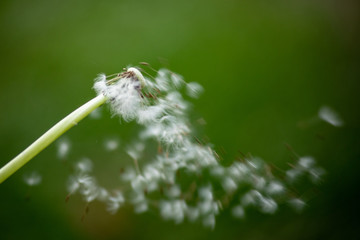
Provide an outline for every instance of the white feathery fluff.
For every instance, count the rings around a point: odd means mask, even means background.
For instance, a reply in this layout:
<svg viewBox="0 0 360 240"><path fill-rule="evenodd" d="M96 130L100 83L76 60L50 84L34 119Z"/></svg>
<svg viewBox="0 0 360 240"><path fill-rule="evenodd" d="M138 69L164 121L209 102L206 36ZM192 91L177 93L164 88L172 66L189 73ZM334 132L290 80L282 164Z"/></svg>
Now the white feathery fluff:
<svg viewBox="0 0 360 240"><path fill-rule="evenodd" d="M270 172L270 167L262 160L258 158L246 157L227 166L221 164L218 157L211 144L203 144L194 137L193 128L189 111L191 105L183 96L182 91L192 98L197 98L203 90L202 86L196 82L186 83L183 77L166 69L160 69L154 79L145 78L137 68L130 68L110 79L100 73L95 80L94 88L97 93L106 96L111 107L112 112L126 121L135 121L142 127L136 140L131 144L126 146L125 150L138 166L126 167L121 174L121 191L117 190L111 194L105 189L97 184L96 179L91 176L92 165L85 158L76 165L77 171L70 179L68 189L70 193L80 192L88 203L95 200L106 202L108 206L108 212L115 213L126 202L133 205L136 213L146 212L154 206L158 208L161 216L165 219L180 223L187 219L191 221L201 221L205 227L214 228L217 216L225 205L232 204L231 212L235 218L244 218L246 214L246 208L253 207L266 214L273 214L277 210L280 203L287 202L297 210L301 209L305 206L304 201L297 197L295 193L291 191L291 186L298 178L305 176L314 182L318 183L324 171L316 165L315 160L310 157L303 157L289 170L285 173L285 178L276 176ZM339 125L333 114L323 110L319 113L320 117L335 125ZM152 141L159 145L157 151L147 149ZM115 149L114 145L109 149Z"/></svg>

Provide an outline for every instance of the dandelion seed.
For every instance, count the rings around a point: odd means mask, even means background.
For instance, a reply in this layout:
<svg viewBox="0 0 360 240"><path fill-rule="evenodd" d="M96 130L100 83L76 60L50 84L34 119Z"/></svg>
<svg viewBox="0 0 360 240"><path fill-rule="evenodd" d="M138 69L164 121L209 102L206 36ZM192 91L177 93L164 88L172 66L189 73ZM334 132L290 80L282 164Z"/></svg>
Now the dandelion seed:
<svg viewBox="0 0 360 240"><path fill-rule="evenodd" d="M107 209L110 213L115 214L123 203L125 202L125 199L121 191L116 191L114 195L109 197L108 200L108 205Z"/></svg>
<svg viewBox="0 0 360 240"><path fill-rule="evenodd" d="M109 151L113 151L117 149L119 146L119 141L116 139L107 139L104 143L105 149Z"/></svg>
<svg viewBox="0 0 360 240"><path fill-rule="evenodd" d="M215 216L214 214L211 214L203 218L203 225L206 227L210 227L208 228L214 229L216 223Z"/></svg>
<svg viewBox="0 0 360 240"><path fill-rule="evenodd" d="M184 80L183 80L182 76L179 75L175 73L171 73L171 78L173 85L174 83L175 88L179 88L184 84Z"/></svg>
<svg viewBox="0 0 360 240"><path fill-rule="evenodd" d="M186 86L187 93L190 97L194 98L198 98L199 96L203 91L203 87L199 84L195 82L190 82L192 83L188 83Z"/></svg>
<svg viewBox="0 0 360 240"><path fill-rule="evenodd" d="M127 152L129 156L133 159L138 160L140 157L145 147L145 145L144 144L140 142L137 142L127 147Z"/></svg>
<svg viewBox="0 0 360 240"><path fill-rule="evenodd" d="M241 199L241 201L242 205L246 207L251 205L255 205L255 204L258 200L262 198L262 197L261 193L255 190L252 190L242 196Z"/></svg>
<svg viewBox="0 0 360 240"><path fill-rule="evenodd" d="M59 159L63 159L66 158L69 152L70 148L70 141L67 139L60 139L57 143L57 156Z"/></svg>
<svg viewBox="0 0 360 240"><path fill-rule="evenodd" d="M316 184L318 184L321 180L322 176L325 174L325 170L321 168L314 168L309 171L311 181Z"/></svg>
<svg viewBox="0 0 360 240"><path fill-rule="evenodd" d="M319 118L328 123L336 127L340 127L344 125L344 123L342 119L340 117L334 110L327 106L322 106L324 107L321 107L318 113Z"/></svg>
<svg viewBox="0 0 360 240"><path fill-rule="evenodd" d="M187 207L185 202L182 200L174 200L172 201L161 201L160 206L160 210L162 217L166 220L174 220L174 222L178 224L184 221L185 213L187 211Z"/></svg>
<svg viewBox="0 0 360 240"><path fill-rule="evenodd" d="M314 159L311 157L301 157L299 160L298 165L303 168L305 169L309 169L313 167L315 163Z"/></svg>
<svg viewBox="0 0 360 240"><path fill-rule="evenodd" d="M263 213L272 214L277 210L277 204L273 199L269 198L261 198L260 201L261 210Z"/></svg>
<svg viewBox="0 0 360 240"><path fill-rule="evenodd" d="M266 192L270 195L277 195L283 193L285 189L283 185L278 181L273 181L269 183L267 187Z"/></svg>
<svg viewBox="0 0 360 240"><path fill-rule="evenodd" d="M148 209L148 204L146 202L142 202L142 203L135 205L135 213L139 213L138 214L146 212Z"/></svg>
<svg viewBox="0 0 360 240"><path fill-rule="evenodd" d="M35 172L29 173L31 174L24 175L24 180L27 185L31 186L35 186L40 184L42 180L42 176L38 173L34 171Z"/></svg>
<svg viewBox="0 0 360 240"><path fill-rule="evenodd" d="M291 170L287 170L286 173L287 180L291 182L295 181L301 174L302 176L302 171L298 169L289 169Z"/></svg>
<svg viewBox="0 0 360 240"><path fill-rule="evenodd" d="M208 201L212 201L213 199L213 194L210 186L206 186L208 187L203 187L199 189L199 196L203 199Z"/></svg>
<svg viewBox="0 0 360 240"><path fill-rule="evenodd" d="M108 191L104 188L100 187L98 187L98 194L97 198L99 201L103 201L105 202L109 197L110 199Z"/></svg>
<svg viewBox="0 0 360 240"><path fill-rule="evenodd" d="M219 166L215 166L210 170L212 171L210 171L213 176L220 177L224 175L225 173L225 169L223 167Z"/></svg>
<svg viewBox="0 0 360 240"><path fill-rule="evenodd" d="M77 177L73 176L70 176L70 177L67 184L67 192L68 190L69 194L73 194L74 193L80 188L80 184Z"/></svg>
<svg viewBox="0 0 360 240"><path fill-rule="evenodd" d="M106 92L107 90L106 79L106 75L104 74L99 74L97 78L95 80L94 87L93 87L95 91L99 94L102 94Z"/></svg>
<svg viewBox="0 0 360 240"><path fill-rule="evenodd" d="M145 109L141 109L138 113L138 122L141 124L157 121L162 117L165 111L163 107L161 106L151 106Z"/></svg>
<svg viewBox="0 0 360 240"><path fill-rule="evenodd" d="M89 176L84 175L84 176L79 177L78 181L80 184L80 188L79 190L80 192L83 196L85 200L85 201L90 202L94 201L99 195L99 189L94 178Z"/></svg>
<svg viewBox="0 0 360 240"><path fill-rule="evenodd" d="M143 176L139 175L136 178L131 181L131 185L133 189L137 192L143 192L147 185L146 183L147 183L145 178Z"/></svg>
<svg viewBox="0 0 360 240"><path fill-rule="evenodd" d="M227 177L223 180L222 185L225 191L229 192L233 192L234 191L238 188L236 182L235 184L234 180L228 177Z"/></svg>
<svg viewBox="0 0 360 240"><path fill-rule="evenodd" d="M188 217L189 221L193 222L197 220L199 217L200 216L199 209L195 207L188 207L186 211L186 216Z"/></svg>
<svg viewBox="0 0 360 240"><path fill-rule="evenodd" d="M136 177L137 175L134 169L130 168L126 169L125 169L123 173L121 175L121 179L124 181L130 181Z"/></svg>
<svg viewBox="0 0 360 240"><path fill-rule="evenodd" d="M161 91L168 91L170 87L167 79L168 79L167 77L169 73L170 72L166 69L160 69L156 78L155 79L157 86Z"/></svg>
<svg viewBox="0 0 360 240"><path fill-rule="evenodd" d="M245 212L243 207L239 205L237 207L236 205L233 209L232 207L232 211L231 211L233 216L237 218L240 218L241 219L245 217Z"/></svg>
<svg viewBox="0 0 360 240"><path fill-rule="evenodd" d="M91 172L92 170L93 165L90 159L86 158L83 158L82 160L77 163L76 168L76 169L82 173L84 173Z"/></svg>
<svg viewBox="0 0 360 240"><path fill-rule="evenodd" d="M266 182L265 178L263 177L261 177L253 175L253 184L254 188L258 189L259 190L263 190L265 188Z"/></svg>
<svg viewBox="0 0 360 240"><path fill-rule="evenodd" d="M300 199L296 198L289 200L288 202L291 207L295 210L300 213L301 212L302 212L306 205L304 201Z"/></svg>
<svg viewBox="0 0 360 240"><path fill-rule="evenodd" d="M167 190L166 195L171 198L175 198L180 196L181 192L181 190L179 186L178 185L174 185L172 186Z"/></svg>

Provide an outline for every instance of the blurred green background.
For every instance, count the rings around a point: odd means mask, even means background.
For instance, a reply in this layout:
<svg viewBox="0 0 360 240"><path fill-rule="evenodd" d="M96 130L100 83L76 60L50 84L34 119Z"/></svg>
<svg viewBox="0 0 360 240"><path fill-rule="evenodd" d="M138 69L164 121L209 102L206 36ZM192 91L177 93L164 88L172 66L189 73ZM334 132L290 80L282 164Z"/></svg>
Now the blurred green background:
<svg viewBox="0 0 360 240"><path fill-rule="evenodd" d="M360 52L359 39L360 6L357 0L283 0L267 1L263 0L241 1L190 0L176 1L155 0L151 1L85 1L1 0L0 5L0 111L0 166L5 164L60 119L95 95L92 89L93 80L99 72L109 73L120 72L123 67L143 61L150 63L155 68L166 67L183 75L187 81L197 81L205 87L205 93L193 104L194 115L203 117L207 123L202 132L222 151L224 159L233 159L239 151L261 157L268 162L284 168L291 159L284 143L290 144L299 155L313 155L327 171L326 179L309 202L306 211L300 215L283 207L272 217L253 212L243 221L233 219L227 210L218 217L215 230L211 231L198 224L186 223L179 225L163 221L155 211L137 216L130 207L123 208L117 215L108 215L103 204L93 203L84 221L80 221L85 205L80 196L74 196L65 204L66 182L69 173L68 166L85 155L93 160L99 181L116 185L118 178L119 152L106 153L101 142L108 137L119 137L123 144L130 141L137 128L136 124L119 123L119 119L111 117L105 107L102 120L86 119L64 136L72 142L70 154L65 163L56 158L56 144L52 145L0 186L0 239L247 239L359 239L359 160L360 155L359 102ZM322 122L310 124L322 105L328 105L337 110L345 122L345 127L337 128ZM43 183L29 190L23 181L23 175L34 170L43 176Z"/></svg>

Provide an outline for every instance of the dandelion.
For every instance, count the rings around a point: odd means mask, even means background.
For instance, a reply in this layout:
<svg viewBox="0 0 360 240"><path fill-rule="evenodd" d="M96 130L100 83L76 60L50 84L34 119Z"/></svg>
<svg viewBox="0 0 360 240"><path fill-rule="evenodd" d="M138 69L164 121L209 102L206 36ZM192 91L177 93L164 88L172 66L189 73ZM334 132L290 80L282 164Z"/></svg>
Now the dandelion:
<svg viewBox="0 0 360 240"><path fill-rule="evenodd" d="M67 188L70 194L79 193L87 203L95 201L105 202L108 212L115 214L124 204L131 204L136 213L143 213L155 208L163 218L179 224L186 220L202 222L203 226L214 229L216 223L216 216L223 210L223 206L230 206L232 215L237 218L244 218L247 208L254 208L266 214L274 214L282 203L286 202L297 211L305 208L305 202L292 190L297 179L303 176L314 183L319 183L324 172L316 163L313 157L300 157L292 167L285 172L285 178L272 172L271 168L260 158L250 157L234 162L228 166L222 166L211 144L200 144L194 139L193 126L189 115L190 103L186 101L179 90L183 87L190 97L197 98L204 88L196 82L186 83L181 76L166 69L160 69L153 80L145 78L138 69L132 67L110 78L101 73L95 80L93 87L98 96L68 116L16 158L7 166L0 170L0 182L5 179L63 133L91 112L98 107L107 102L110 106L111 112L125 121L133 121L142 127L134 141L123 148L133 161L133 165L124 167L118 179L119 189L109 190L100 184L92 174L93 164L89 158L80 159L74 166L74 174L69 177ZM107 151L122 149L117 138L104 140L104 146ZM68 155L69 143L58 141L58 148L62 158ZM321 111L320 117L339 126L339 121L334 121ZM154 144L146 144L153 141L158 144L157 149L148 149Z"/></svg>

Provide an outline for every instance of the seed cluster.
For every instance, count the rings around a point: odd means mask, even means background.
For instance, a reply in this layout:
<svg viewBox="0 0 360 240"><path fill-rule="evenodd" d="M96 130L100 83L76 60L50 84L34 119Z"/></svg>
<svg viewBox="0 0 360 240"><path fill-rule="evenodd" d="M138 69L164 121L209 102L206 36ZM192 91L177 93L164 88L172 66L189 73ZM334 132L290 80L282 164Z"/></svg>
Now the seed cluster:
<svg viewBox="0 0 360 240"><path fill-rule="evenodd" d="M245 157L235 161L229 166L222 166L211 144L202 144L196 141L188 111L191 105L184 97L182 92L186 93L190 98L197 98L203 90L202 86L195 82L186 83L181 76L166 69L160 69L154 79L144 78L139 71L132 68L110 80L102 73L95 81L94 88L97 94L102 94L107 97L113 113L126 121L135 121L143 127L133 145L128 146L125 150L134 161L134 166L124 169L121 174L119 184L123 190L110 191L98 185L96 179L91 175L92 165L90 159L83 159L76 165L77 173L70 178L68 188L71 194L77 192L81 194L88 203L95 200L107 202L109 212L114 213L126 203L133 204L136 213L142 213L147 211L151 208L158 209L161 216L165 219L180 223L186 219L190 221L201 221L205 227L214 228L216 220L215 216L225 209L230 209L235 218L244 218L247 208L255 208L264 213L273 214L278 208L279 204L287 203L300 211L306 203L299 198L299 193L294 193L292 185L300 178L308 178L314 183L318 183L324 171L316 165L315 161L311 157L299 158L294 167L284 173L276 175L271 167L259 158ZM157 153L150 157L143 154L146 148L155 146L147 142L155 142L158 146ZM116 148L117 144L109 141L106 146L108 150Z"/></svg>

